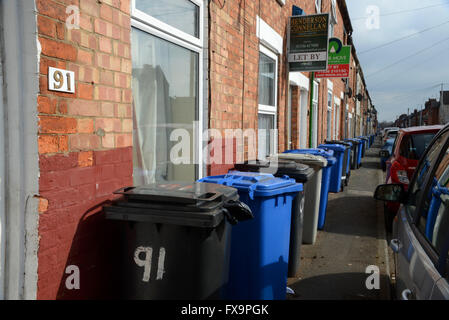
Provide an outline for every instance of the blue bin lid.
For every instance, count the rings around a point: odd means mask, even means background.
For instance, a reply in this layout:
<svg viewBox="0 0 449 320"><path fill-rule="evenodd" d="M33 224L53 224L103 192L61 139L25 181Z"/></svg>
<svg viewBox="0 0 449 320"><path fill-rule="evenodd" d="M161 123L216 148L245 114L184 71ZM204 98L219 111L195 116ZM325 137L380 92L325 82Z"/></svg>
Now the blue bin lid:
<svg viewBox="0 0 449 320"><path fill-rule="evenodd" d="M346 150L346 146L338 144L322 144L318 146L318 148L329 149L336 151L344 152Z"/></svg>
<svg viewBox="0 0 449 320"><path fill-rule="evenodd" d="M288 150L283 153L302 153L316 155L322 156L326 158L328 157L332 157L334 155L334 151L332 150L326 150L318 148L311 148L307 149L300 149Z"/></svg>
<svg viewBox="0 0 449 320"><path fill-rule="evenodd" d="M206 177L199 180L199 182L215 183L233 187L239 190L248 192L251 199L255 197L267 197L287 193L294 193L303 191L303 184L295 181L287 176L281 177L274 177L272 174L253 172L230 171L228 174L215 176Z"/></svg>

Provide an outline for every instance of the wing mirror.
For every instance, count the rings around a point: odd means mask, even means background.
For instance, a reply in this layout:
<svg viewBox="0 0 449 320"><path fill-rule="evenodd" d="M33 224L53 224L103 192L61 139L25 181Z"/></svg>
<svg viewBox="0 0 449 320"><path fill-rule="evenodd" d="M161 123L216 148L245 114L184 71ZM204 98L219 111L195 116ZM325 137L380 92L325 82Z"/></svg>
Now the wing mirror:
<svg viewBox="0 0 449 320"><path fill-rule="evenodd" d="M403 202L403 199L405 199L406 193L403 185L401 184L384 184L377 186L377 187L374 194L374 198L377 200L385 201L390 202Z"/></svg>
<svg viewBox="0 0 449 320"><path fill-rule="evenodd" d="M387 150L380 150L379 155L380 157L385 158L389 158L390 156L390 152Z"/></svg>

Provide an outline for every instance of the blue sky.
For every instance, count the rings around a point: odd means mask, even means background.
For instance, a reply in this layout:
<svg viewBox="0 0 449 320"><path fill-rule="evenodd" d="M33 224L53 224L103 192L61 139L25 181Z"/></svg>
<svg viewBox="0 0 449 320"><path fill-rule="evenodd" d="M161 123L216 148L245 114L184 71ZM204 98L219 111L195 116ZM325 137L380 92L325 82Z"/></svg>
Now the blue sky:
<svg viewBox="0 0 449 320"><path fill-rule="evenodd" d="M354 31L353 38L371 98L379 113L379 121L394 120L409 108L411 113L414 109L420 109L428 98L438 97L442 82L445 90L449 90L449 0L346 0ZM379 28L368 28L367 23L367 10L368 6L377 6L379 10ZM437 25L441 26L381 48L363 53L364 51ZM411 55L415 55L398 63L396 62ZM380 72L377 71L394 64L394 65ZM414 10L422 7L429 7L424 9Z"/></svg>

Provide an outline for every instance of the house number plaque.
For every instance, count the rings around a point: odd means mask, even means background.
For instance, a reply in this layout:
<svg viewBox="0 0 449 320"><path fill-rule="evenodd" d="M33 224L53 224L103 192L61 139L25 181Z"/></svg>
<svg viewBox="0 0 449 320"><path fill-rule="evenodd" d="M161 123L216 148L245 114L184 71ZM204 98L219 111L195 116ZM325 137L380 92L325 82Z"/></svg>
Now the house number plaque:
<svg viewBox="0 0 449 320"><path fill-rule="evenodd" d="M70 93L75 93L75 75L73 71L69 71L67 70L49 67L48 74L48 82L49 90Z"/></svg>

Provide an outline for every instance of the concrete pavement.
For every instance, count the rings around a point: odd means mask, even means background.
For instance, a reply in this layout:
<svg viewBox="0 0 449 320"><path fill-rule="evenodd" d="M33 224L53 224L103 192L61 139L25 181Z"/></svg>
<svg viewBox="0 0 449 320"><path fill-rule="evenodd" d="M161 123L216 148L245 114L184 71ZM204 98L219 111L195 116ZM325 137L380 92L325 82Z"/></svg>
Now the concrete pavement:
<svg viewBox="0 0 449 320"><path fill-rule="evenodd" d="M337 194L329 194L329 199L325 226L323 231L319 231L316 243L312 245L302 245L300 273L294 278L290 278L288 282L289 287L295 291L295 295L288 295L288 299L298 300L319 299L390 299L390 274L394 270L391 257L391 251L388 247L384 224L382 203L373 199L373 194L377 185L383 182L383 173L380 168L380 162L378 156L380 144L374 144L366 153L362 161L362 167L357 170L352 170L349 184L344 191ZM368 290L365 283L370 274L366 273L366 268L373 265L380 269L380 289Z"/></svg>

